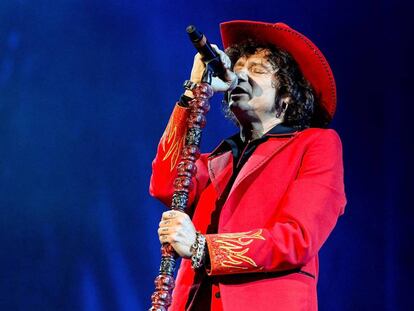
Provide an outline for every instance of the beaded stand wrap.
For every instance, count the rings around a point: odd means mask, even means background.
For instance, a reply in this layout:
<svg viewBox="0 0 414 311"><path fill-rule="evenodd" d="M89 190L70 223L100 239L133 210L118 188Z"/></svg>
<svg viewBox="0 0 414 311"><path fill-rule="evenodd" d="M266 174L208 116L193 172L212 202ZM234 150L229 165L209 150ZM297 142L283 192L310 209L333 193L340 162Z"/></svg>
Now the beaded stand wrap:
<svg viewBox="0 0 414 311"><path fill-rule="evenodd" d="M196 161L200 155L199 144L200 146L202 129L206 123L205 115L210 110L209 98L213 97L213 91L211 87L208 83L201 83L192 90L195 98L189 102L190 112L187 122L188 129L185 140L185 144L183 148L180 161L177 167L177 177L174 182L174 192L171 205L171 210L178 210L183 212L187 209L189 192L192 188L192 178L196 173ZM154 282L156 288L151 298L152 302L150 311L163 311L167 310L171 303L172 297L172 291L175 285L173 274L175 270L175 261L178 256L170 244L166 243L161 246L161 255L162 255L159 273Z"/></svg>

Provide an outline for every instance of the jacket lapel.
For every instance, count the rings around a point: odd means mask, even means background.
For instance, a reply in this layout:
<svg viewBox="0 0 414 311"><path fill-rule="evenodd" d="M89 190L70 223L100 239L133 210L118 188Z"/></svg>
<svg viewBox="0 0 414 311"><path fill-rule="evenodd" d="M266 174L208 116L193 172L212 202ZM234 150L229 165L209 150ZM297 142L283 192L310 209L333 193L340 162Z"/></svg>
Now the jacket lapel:
<svg viewBox="0 0 414 311"><path fill-rule="evenodd" d="M250 157L241 170L238 175L230 191L228 199L232 194L237 188L248 176L252 174L265 164L265 163L280 151L284 147L288 144L296 137L296 133L292 134L294 135L289 135L286 139L277 143L270 138L267 142L260 144Z"/></svg>
<svg viewBox="0 0 414 311"><path fill-rule="evenodd" d="M211 181L213 185L217 192L217 197L220 197L228 182L232 174L233 168L233 157L231 151L226 152L221 154L213 157L209 159L208 164L208 170Z"/></svg>

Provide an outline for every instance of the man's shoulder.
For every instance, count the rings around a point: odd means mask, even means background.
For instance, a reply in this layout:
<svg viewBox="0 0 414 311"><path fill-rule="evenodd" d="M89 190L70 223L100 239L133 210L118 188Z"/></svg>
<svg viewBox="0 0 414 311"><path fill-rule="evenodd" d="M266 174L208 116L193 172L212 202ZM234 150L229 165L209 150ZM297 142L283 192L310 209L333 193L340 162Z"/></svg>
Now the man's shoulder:
<svg viewBox="0 0 414 311"><path fill-rule="evenodd" d="M317 128L308 128L298 133L298 136L302 138L303 139L312 139L310 140L316 139L337 140L341 141L340 140L339 134L333 129Z"/></svg>
<svg viewBox="0 0 414 311"><path fill-rule="evenodd" d="M297 136L297 143L305 145L305 149L312 148L316 148L319 150L332 150L341 151L342 147L341 140L338 133L333 129L314 128L310 128L300 132Z"/></svg>

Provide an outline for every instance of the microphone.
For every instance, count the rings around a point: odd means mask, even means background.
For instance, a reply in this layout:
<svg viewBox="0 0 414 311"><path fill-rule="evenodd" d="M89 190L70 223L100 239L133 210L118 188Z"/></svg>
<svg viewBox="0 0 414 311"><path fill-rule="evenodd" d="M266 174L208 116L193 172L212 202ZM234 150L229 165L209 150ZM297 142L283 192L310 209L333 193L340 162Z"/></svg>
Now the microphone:
<svg viewBox="0 0 414 311"><path fill-rule="evenodd" d="M224 81L224 76L226 71L221 61L219 56L213 48L207 39L204 34L197 30L194 25L189 25L186 29L186 31L189 36L190 40L194 46L201 55L208 68L212 71L212 75L218 77Z"/></svg>

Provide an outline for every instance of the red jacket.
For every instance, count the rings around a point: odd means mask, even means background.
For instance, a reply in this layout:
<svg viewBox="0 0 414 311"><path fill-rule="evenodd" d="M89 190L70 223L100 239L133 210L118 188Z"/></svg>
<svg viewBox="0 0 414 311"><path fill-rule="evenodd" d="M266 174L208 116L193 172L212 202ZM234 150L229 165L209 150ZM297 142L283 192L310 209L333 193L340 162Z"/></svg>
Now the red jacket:
<svg viewBox="0 0 414 311"><path fill-rule="evenodd" d="M208 274L218 277L222 303L225 311L264 310L317 310L316 284L318 277L318 252L334 227L339 216L343 214L346 201L344 190L341 141L334 130L312 128L289 135L273 135L265 142L259 145L239 172L220 214L218 233L206 235L211 265ZM233 170L233 155L228 151L211 157L204 153L197 162L197 174L190 197L190 203L196 205L192 220L197 230L205 233L216 203L230 178ZM173 191L173 181L176 175L175 167L179 159L180 151L184 143L187 109L176 106L159 144L156 157L153 162L153 172L150 185L150 193L169 206ZM194 278L190 260L183 259L178 273L171 310L184 310Z"/></svg>

